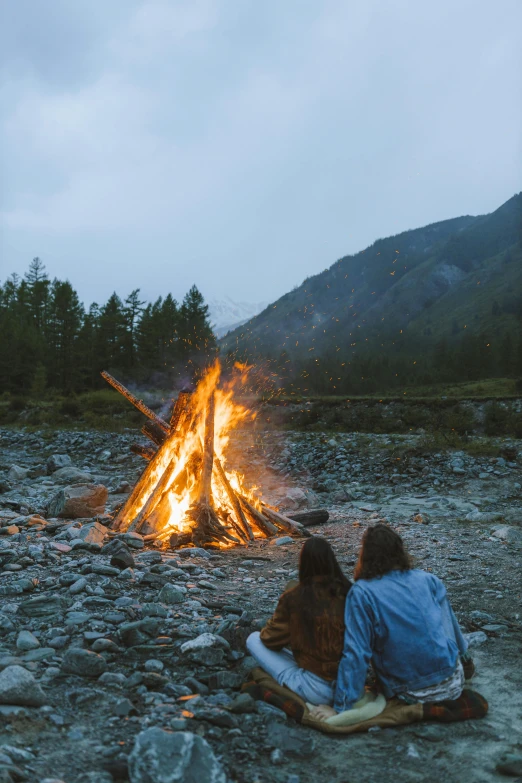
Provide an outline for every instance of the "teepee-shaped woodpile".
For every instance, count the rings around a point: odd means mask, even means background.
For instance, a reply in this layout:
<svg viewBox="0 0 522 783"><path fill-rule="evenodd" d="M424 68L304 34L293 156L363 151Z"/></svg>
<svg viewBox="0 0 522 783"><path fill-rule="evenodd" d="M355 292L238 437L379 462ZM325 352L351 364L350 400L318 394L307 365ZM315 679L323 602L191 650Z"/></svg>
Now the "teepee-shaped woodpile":
<svg viewBox="0 0 522 783"><path fill-rule="evenodd" d="M194 392L180 392L168 423L159 417L122 385L106 372L101 375L149 419L141 431L153 442L151 446L131 446L132 451L146 458L148 464L133 490L113 522L112 527L120 532L135 531L155 538L172 547L188 545L227 547L240 544L247 545L256 538L287 534L305 536L310 534L305 528L264 503L244 487L242 473L224 467L226 449L235 426L249 417L249 411L233 400L233 386L219 388L220 367L218 362L207 371Z"/></svg>

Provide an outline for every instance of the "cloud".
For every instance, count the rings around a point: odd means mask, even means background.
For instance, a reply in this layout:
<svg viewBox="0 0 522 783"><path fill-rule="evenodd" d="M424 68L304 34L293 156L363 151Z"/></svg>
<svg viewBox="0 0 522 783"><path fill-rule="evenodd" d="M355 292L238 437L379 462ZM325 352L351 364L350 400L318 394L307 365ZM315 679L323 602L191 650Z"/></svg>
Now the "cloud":
<svg viewBox="0 0 522 783"><path fill-rule="evenodd" d="M72 254L110 285L124 274L131 287L142 285L142 258L146 254L151 278L163 276L167 259L175 258L178 285L190 280L241 299L275 298L302 278L380 236L456 214L493 209L517 189L514 167L521 162L520 56L514 24L522 19L522 5L504 0L501 13L486 2L444 0L432 7L400 0L392 4L377 0L307 2L229 3L224 0L113 0L108 4L51 0L37 7L25 26L30 0L10 5L3 66L2 176L0 217L6 244L3 264L23 268L31 254L48 257L61 274Z"/></svg>

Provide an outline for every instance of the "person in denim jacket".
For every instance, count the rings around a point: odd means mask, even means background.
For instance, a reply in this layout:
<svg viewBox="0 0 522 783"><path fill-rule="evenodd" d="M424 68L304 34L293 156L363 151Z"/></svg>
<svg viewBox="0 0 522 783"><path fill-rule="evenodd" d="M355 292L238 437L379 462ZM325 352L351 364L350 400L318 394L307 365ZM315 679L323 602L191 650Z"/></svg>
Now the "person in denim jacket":
<svg viewBox="0 0 522 783"><path fill-rule="evenodd" d="M435 575L413 568L400 536L387 525L378 524L366 530L355 572L355 583L348 594L345 607L345 630L343 654L339 666L333 707L321 705L313 710L315 718L324 719L352 708L363 694L370 660L386 698L398 697L410 702L430 702L459 698L466 678L472 675L473 665L467 651L467 645L451 607L443 583Z"/></svg>

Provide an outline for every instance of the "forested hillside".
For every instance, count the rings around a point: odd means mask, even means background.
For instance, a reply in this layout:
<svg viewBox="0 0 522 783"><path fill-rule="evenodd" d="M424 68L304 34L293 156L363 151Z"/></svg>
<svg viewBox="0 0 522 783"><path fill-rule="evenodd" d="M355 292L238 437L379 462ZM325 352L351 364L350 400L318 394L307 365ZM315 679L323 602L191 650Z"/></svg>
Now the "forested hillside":
<svg viewBox="0 0 522 783"><path fill-rule="evenodd" d="M222 351L231 357L257 362L266 361L294 390L327 393L362 393L387 390L406 385L477 379L499 375L522 376L522 193L515 196L490 215L451 219L377 241L363 252L343 258L280 299L242 327L227 335L221 342Z"/></svg>
<svg viewBox="0 0 522 783"><path fill-rule="evenodd" d="M114 292L103 306L94 303L85 309L70 281L50 280L40 259L34 258L25 277L11 276L0 288L0 391L40 394L49 389L65 392L79 391L96 388L103 384L98 374L104 368L124 379L143 382L167 379L172 370L189 378L199 363L215 351L215 340L208 319L208 308L197 288L193 286L179 305L170 293L151 304L141 301L139 289L133 291L123 300Z"/></svg>

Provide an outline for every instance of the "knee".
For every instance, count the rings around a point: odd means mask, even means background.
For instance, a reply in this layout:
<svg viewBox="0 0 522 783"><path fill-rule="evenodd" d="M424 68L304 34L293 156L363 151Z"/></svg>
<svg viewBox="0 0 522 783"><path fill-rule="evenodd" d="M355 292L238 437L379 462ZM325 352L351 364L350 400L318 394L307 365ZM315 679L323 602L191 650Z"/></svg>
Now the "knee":
<svg viewBox="0 0 522 783"><path fill-rule="evenodd" d="M252 654L255 650L259 648L260 642L260 631L255 631L250 634L246 641L246 646L248 651Z"/></svg>

